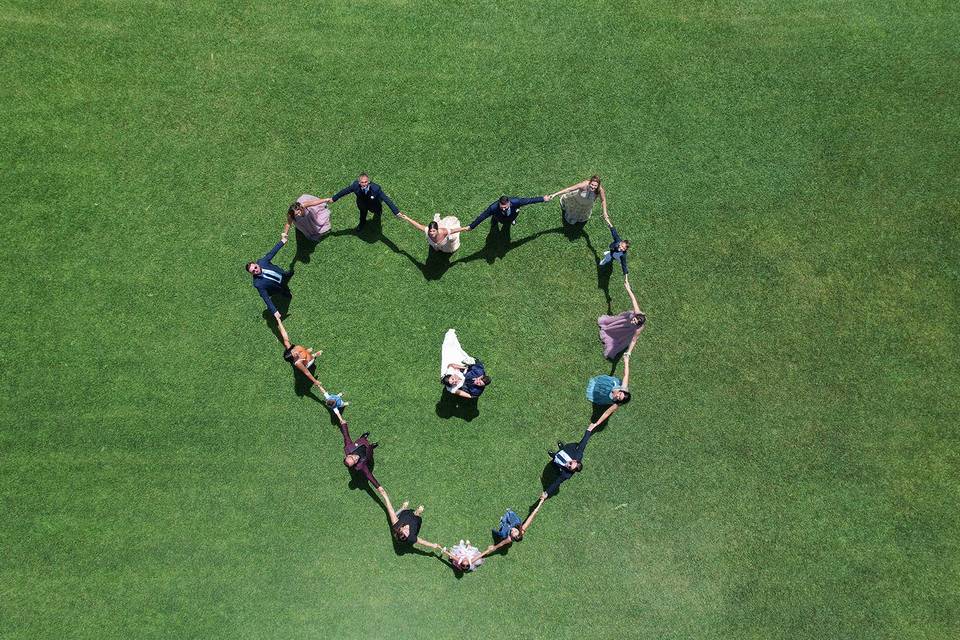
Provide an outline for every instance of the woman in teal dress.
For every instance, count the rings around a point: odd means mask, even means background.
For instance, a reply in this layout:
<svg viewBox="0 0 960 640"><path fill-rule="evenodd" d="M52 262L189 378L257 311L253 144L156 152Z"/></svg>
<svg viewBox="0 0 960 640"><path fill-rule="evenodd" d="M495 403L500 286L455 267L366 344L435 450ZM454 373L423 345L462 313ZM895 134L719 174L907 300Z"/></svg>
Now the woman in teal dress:
<svg viewBox="0 0 960 640"><path fill-rule="evenodd" d="M609 375L599 375L590 379L586 388L586 398L595 405L608 406L598 420L590 425L591 430L604 422L622 406L628 403L631 399L631 395L628 389L630 361L630 356L639 336L639 332L633 339L623 356L624 372L622 379Z"/></svg>

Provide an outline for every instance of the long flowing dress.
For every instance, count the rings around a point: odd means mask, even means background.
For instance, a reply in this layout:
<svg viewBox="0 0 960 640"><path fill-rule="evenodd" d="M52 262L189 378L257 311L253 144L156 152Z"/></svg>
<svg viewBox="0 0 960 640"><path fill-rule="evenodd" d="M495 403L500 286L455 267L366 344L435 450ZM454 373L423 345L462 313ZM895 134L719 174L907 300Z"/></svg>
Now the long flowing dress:
<svg viewBox="0 0 960 640"><path fill-rule="evenodd" d="M603 357L613 360L625 349L638 331L642 330L643 324L639 325L634 324L632 320L637 314L631 310L614 316L604 315L598 317L599 335L604 347Z"/></svg>
<svg viewBox="0 0 960 640"><path fill-rule="evenodd" d="M446 375L451 374L456 374L461 378L458 384L446 387L448 391L452 393L459 389L463 384L465 380L464 371L459 370L450 366L452 364L465 365L469 366L475 363L475 359L465 352L462 348L460 344L455 330L451 328L446 333L443 340L441 351L441 361L440 374L441 378Z"/></svg>
<svg viewBox="0 0 960 640"><path fill-rule="evenodd" d="M461 562L466 561L469 563L467 570L472 571L481 565L484 560L479 549L471 544L469 541L460 540L460 542L452 547L449 552L451 556Z"/></svg>
<svg viewBox="0 0 960 640"><path fill-rule="evenodd" d="M598 375L589 380L586 390L586 398L591 402L598 405L609 405L614 404L611 394L615 390L623 389L621 379L607 375Z"/></svg>
<svg viewBox="0 0 960 640"><path fill-rule="evenodd" d="M323 204L306 207L302 215L296 215L292 216L294 225L308 238L314 242L318 241L327 233L331 230L330 212L326 203ZM307 201L318 199L314 195L303 194L296 201L302 204Z"/></svg>
<svg viewBox="0 0 960 640"><path fill-rule="evenodd" d="M564 220L570 224L585 222L590 218L595 201L598 194L587 186L579 190L566 193L560 198L560 202L563 213Z"/></svg>
<svg viewBox="0 0 960 640"><path fill-rule="evenodd" d="M434 249L446 253L453 253L459 249L460 243L460 234L448 232L446 237L442 242L438 243L431 240L429 236L429 229L425 229L425 234L428 244ZM441 228L448 229L456 229L462 226L458 218L452 215L441 218L439 214L435 214L433 220Z"/></svg>

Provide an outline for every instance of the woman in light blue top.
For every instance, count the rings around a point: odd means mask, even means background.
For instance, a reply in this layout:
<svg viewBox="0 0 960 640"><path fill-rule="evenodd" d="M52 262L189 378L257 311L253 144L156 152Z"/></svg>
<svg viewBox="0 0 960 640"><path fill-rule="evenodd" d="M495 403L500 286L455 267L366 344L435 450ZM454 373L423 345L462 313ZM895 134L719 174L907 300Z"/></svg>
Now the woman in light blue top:
<svg viewBox="0 0 960 640"><path fill-rule="evenodd" d="M614 376L608 375L599 375L590 379L586 388L586 398L592 403L602 406L609 406L596 422L590 424L591 429L604 422L623 405L627 404L631 399L631 395L628 389L629 378L630 356L639 336L639 332L633 339L623 356L624 368L624 374L622 380Z"/></svg>

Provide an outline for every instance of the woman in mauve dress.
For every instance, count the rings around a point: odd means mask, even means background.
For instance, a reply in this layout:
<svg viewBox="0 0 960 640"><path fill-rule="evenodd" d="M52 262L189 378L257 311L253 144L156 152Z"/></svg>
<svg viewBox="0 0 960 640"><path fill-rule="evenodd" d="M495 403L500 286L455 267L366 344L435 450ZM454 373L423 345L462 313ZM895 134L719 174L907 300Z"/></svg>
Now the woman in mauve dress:
<svg viewBox="0 0 960 640"><path fill-rule="evenodd" d="M308 194L304 194L291 204L288 210L287 219L283 232L286 235L292 223L303 235L313 242L317 242L331 229L330 212L327 206L328 201Z"/></svg>
<svg viewBox="0 0 960 640"><path fill-rule="evenodd" d="M639 336L638 331L631 340L627 349L623 355L624 369L623 379L610 375L599 375L589 379L586 391L586 398L595 405L608 407L596 421L590 424L588 430L592 430L604 422L622 406L630 402L631 396L629 389L630 361L631 352Z"/></svg>
<svg viewBox="0 0 960 640"><path fill-rule="evenodd" d="M437 251L451 254L458 250L460 245L460 234L456 230L460 228L461 224L458 218L452 215L441 218L439 213L435 214L432 221L427 225L423 225L401 212L397 217L405 221L415 228L423 232L430 247Z"/></svg>
<svg viewBox="0 0 960 640"><path fill-rule="evenodd" d="M589 180L585 180L552 194L551 198L560 196L560 203L564 221L568 224L575 224L584 223L590 218L595 201L599 195L602 207L605 218L607 214L607 204L604 190L601 185L599 176L594 175Z"/></svg>
<svg viewBox="0 0 960 640"><path fill-rule="evenodd" d="M633 310L623 312L615 316L603 315L598 318L599 334L604 347L604 357L613 360L629 345L646 326L646 316L640 309L638 303L627 278L625 276L624 285L633 305Z"/></svg>

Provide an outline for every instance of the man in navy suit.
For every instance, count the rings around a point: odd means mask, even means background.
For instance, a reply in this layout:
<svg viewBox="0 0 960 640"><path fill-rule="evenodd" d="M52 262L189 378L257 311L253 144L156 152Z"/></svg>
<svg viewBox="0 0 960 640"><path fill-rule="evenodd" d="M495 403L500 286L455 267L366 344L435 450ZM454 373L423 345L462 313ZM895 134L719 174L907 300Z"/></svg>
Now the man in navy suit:
<svg viewBox="0 0 960 640"><path fill-rule="evenodd" d="M498 222L506 229L516 222L520 208L527 205L549 201L553 197L548 195L530 198L509 197L504 195L497 201L488 206L477 218L466 227L462 227L456 230L462 232L472 230L489 217L493 217L492 225L496 228Z"/></svg>
<svg viewBox="0 0 960 640"><path fill-rule="evenodd" d="M253 284L264 301L268 310L272 313L282 331L281 315L271 299L271 294L281 293L289 298L293 297L288 285L289 279L293 276L293 271L287 271L273 264L271 260L285 244L289 238L283 233L279 242L262 258L254 262L246 263L246 271L253 276Z"/></svg>
<svg viewBox="0 0 960 640"><path fill-rule="evenodd" d="M491 382L491 378L486 373L483 363L477 358L474 364L470 365L464 373L464 383L460 389L464 391L472 398L477 399Z"/></svg>
<svg viewBox="0 0 960 640"><path fill-rule="evenodd" d="M546 488L545 493L547 497L552 497L557 493L561 484L583 469L582 459L588 442L594 431L595 425L591 424L585 432L580 442L567 444L558 441L558 451L548 451L557 474L552 483Z"/></svg>
<svg viewBox="0 0 960 640"><path fill-rule="evenodd" d="M323 201L328 202L334 202L351 193L355 194L357 207L360 215L357 231L361 230L365 225L368 213L373 213L378 219L382 212L382 203L386 203L394 215L398 216L401 212L397 206L382 189L379 185L370 181L369 176L365 173L361 173L357 180L339 191L330 198Z"/></svg>

